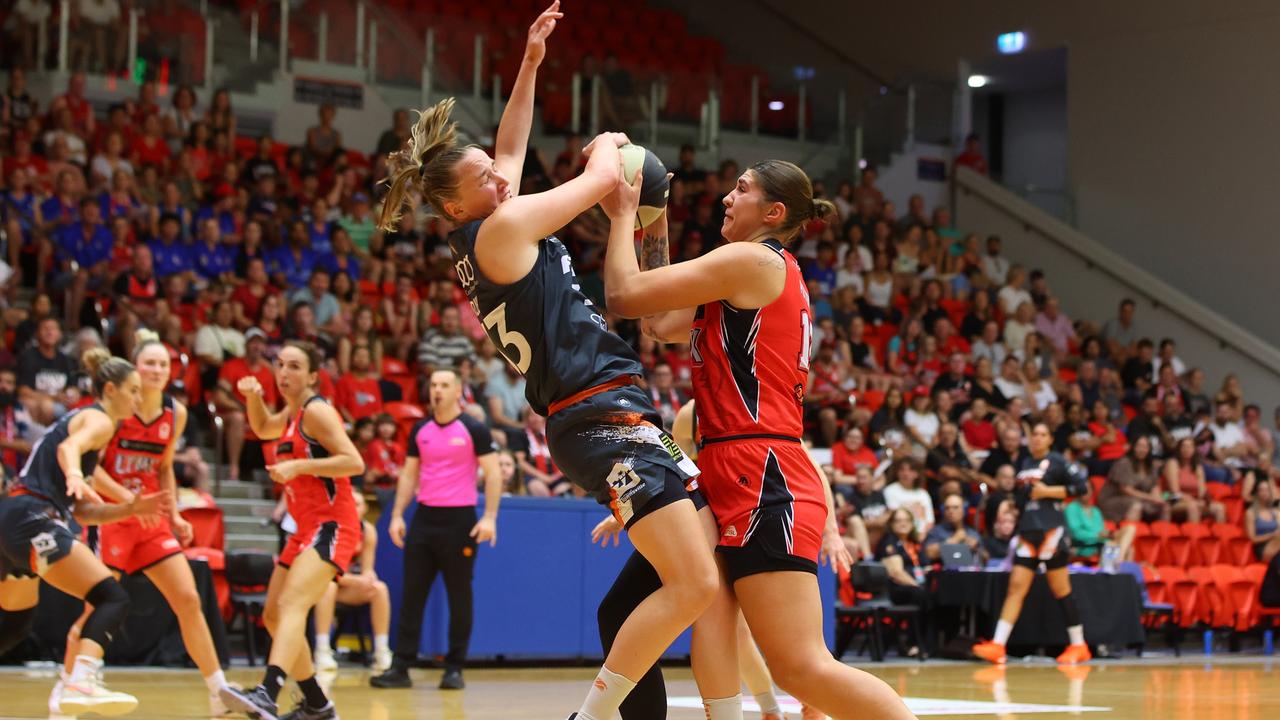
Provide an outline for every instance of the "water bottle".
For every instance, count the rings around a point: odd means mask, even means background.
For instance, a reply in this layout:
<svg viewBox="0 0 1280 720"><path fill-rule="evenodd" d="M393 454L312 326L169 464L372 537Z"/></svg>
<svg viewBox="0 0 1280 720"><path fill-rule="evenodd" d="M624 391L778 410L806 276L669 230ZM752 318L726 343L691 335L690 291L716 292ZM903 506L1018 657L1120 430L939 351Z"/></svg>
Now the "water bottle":
<svg viewBox="0 0 1280 720"><path fill-rule="evenodd" d="M1100 565L1101 571L1106 574L1115 574L1120 554L1119 546L1109 543L1103 547L1101 554Z"/></svg>

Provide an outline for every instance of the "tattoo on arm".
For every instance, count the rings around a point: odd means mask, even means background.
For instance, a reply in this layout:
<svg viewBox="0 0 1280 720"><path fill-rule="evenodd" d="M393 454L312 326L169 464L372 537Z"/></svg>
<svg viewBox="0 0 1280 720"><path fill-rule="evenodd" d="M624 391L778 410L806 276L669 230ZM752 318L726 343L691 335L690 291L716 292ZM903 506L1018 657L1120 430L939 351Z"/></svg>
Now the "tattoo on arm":
<svg viewBox="0 0 1280 720"><path fill-rule="evenodd" d="M642 271L670 265L668 237L651 235L646 233L643 237L640 261Z"/></svg>

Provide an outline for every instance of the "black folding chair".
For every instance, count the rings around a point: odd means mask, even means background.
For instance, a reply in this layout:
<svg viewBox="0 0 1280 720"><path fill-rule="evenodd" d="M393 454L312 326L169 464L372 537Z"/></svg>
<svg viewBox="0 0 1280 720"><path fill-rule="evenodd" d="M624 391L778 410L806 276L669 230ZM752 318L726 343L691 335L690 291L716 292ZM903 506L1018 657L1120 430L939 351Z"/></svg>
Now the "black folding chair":
<svg viewBox="0 0 1280 720"><path fill-rule="evenodd" d="M243 618L249 666L255 666L257 656L257 626L263 615L267 594L267 588L275 566L274 554L253 550L229 551L226 555L225 574L229 586L232 617L228 627L229 632L233 629L237 618ZM265 664L267 656L264 651L263 659Z"/></svg>

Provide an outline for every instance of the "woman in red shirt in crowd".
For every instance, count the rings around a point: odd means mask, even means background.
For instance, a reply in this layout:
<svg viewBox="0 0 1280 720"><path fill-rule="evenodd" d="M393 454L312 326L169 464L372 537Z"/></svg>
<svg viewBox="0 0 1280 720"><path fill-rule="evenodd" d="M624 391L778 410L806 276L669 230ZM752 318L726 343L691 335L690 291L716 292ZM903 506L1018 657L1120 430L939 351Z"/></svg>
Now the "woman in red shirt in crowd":
<svg viewBox="0 0 1280 720"><path fill-rule="evenodd" d="M366 476L379 486L389 486L395 484L404 465L407 452L406 441L399 438L399 428L394 419L388 414L380 414L372 426L373 436L363 453L367 465Z"/></svg>
<svg viewBox="0 0 1280 720"><path fill-rule="evenodd" d="M144 122L142 135L135 139L132 150L132 162L135 168L140 168L144 165L150 164L158 167L162 172L166 172L171 158L171 151L163 136L163 128L161 120L158 115L149 115Z"/></svg>
<svg viewBox="0 0 1280 720"><path fill-rule="evenodd" d="M1128 452L1128 441L1123 431L1112 422L1110 409L1105 402L1099 400L1094 403L1092 411L1093 416L1087 427L1093 435L1101 439L1102 443L1096 449L1088 467L1091 476L1106 476L1115 462Z"/></svg>
<svg viewBox="0 0 1280 720"><path fill-rule="evenodd" d="M419 339L418 327L419 323L419 298L413 287L413 277L407 274L401 274L396 280L394 294L383 299L383 334L390 337L395 356L403 362L407 362Z"/></svg>
<svg viewBox="0 0 1280 720"><path fill-rule="evenodd" d="M880 461L872 450L865 445L865 439L862 429L852 425L846 431L842 442L833 446L832 451L832 464L835 483L839 485L852 485L855 481L855 474L858 466L864 465L874 469L879 465Z"/></svg>

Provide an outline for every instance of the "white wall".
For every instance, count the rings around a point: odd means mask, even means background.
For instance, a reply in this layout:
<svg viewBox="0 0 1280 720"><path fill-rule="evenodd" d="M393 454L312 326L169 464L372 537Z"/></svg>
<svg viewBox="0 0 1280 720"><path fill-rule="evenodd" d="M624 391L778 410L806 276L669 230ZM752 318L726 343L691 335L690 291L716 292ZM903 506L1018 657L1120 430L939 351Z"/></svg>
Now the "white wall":
<svg viewBox="0 0 1280 720"><path fill-rule="evenodd" d="M1083 231L1274 345L1280 343L1280 324L1275 321L1275 280L1280 251L1273 239L1280 222L1276 177L1280 167L1280 143L1276 143L1276 120L1280 115L1280 84L1275 81L1275 68L1280 67L1280 9L1274 5L1243 19L1227 18L1160 29L1103 34L1072 44L1069 50L1069 161L1071 178L1078 194L1078 218Z"/></svg>
<svg viewBox="0 0 1280 720"><path fill-rule="evenodd" d="M1068 205L1062 193L1067 187L1068 134L1067 129L1067 100L1065 88L1009 93L1004 95L1003 142L1003 183L1021 192L1028 188L1037 188L1025 196L1031 203L1057 217L1068 217Z"/></svg>

